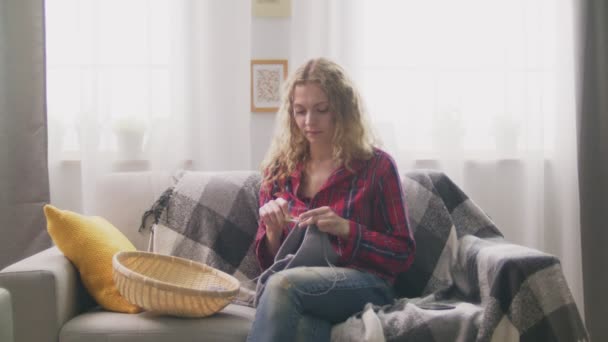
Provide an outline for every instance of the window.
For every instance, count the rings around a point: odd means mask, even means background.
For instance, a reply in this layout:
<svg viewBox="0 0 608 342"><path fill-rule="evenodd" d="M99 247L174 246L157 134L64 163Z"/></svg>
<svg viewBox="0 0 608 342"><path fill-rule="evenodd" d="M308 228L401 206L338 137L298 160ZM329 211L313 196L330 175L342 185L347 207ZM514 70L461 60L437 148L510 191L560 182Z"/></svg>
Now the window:
<svg viewBox="0 0 608 342"><path fill-rule="evenodd" d="M374 122L389 149L428 156L458 150L467 155L511 156L534 151L552 150L554 143L554 115L558 101L556 40L560 34L555 7L551 1L487 1L475 0L451 1L363 1L363 18L359 33L364 45L358 75Z"/></svg>
<svg viewBox="0 0 608 342"><path fill-rule="evenodd" d="M154 122L181 115L176 108L176 90L179 86L179 46L176 21L178 17L179 7L168 0L132 0L128 1L106 0L79 1L75 0L49 0L46 7L47 79L48 112L51 142L60 153L72 153L80 151L83 144L90 144L97 150L111 153L117 149L119 131L128 131L148 139L146 132Z"/></svg>

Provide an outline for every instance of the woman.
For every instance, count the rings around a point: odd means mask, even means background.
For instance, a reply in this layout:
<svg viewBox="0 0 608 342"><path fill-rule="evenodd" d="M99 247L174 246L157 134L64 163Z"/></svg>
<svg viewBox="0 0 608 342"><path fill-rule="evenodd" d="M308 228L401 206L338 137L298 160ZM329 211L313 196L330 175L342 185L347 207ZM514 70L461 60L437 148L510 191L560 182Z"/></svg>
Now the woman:
<svg viewBox="0 0 608 342"><path fill-rule="evenodd" d="M260 191L260 221L256 238L256 252L261 268L266 269L272 265L274 257L285 238L292 229L304 229L311 225L328 234L331 245L339 258L336 267L299 267L283 270L271 276L259 301L254 321L248 341L330 341L331 326L362 310L366 302L382 305L393 302L392 285L397 274L408 269L414 259L415 245L408 223L403 193L398 172L394 161L388 154L374 147L370 131L364 119L361 101L357 91L340 66L326 59L321 58L309 61L298 69L286 82L282 105L279 111L280 127L263 166L263 179Z"/></svg>

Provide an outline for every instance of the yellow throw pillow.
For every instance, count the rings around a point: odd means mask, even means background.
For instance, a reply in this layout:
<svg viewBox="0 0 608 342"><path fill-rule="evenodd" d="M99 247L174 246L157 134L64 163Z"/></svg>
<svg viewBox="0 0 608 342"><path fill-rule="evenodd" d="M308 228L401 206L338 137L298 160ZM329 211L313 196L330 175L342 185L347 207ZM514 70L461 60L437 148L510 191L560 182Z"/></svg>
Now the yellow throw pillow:
<svg viewBox="0 0 608 342"><path fill-rule="evenodd" d="M51 205L45 205L44 210L47 221L47 229L54 243L77 268L84 286L97 302L105 309L118 312L133 313L141 312L140 308L128 302L119 292L114 283L112 275L113 270L112 261L113 255L120 251L132 251L136 250L132 243L115 227L108 221L100 217L89 217L65 210L61 210Z"/></svg>

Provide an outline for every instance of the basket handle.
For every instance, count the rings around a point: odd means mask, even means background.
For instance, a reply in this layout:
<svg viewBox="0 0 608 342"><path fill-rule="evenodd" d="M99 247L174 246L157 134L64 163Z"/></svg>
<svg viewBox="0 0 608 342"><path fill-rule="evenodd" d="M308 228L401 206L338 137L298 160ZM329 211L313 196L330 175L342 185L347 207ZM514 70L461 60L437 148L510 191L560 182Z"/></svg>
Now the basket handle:
<svg viewBox="0 0 608 342"><path fill-rule="evenodd" d="M154 236L156 227L156 223L151 226L151 229L147 251L148 252L154 252Z"/></svg>

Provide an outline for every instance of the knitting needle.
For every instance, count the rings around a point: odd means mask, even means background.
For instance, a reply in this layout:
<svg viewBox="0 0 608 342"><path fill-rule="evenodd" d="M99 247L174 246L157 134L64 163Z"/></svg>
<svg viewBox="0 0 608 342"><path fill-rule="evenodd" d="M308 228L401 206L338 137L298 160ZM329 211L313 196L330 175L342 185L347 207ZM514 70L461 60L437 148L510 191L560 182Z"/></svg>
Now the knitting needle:
<svg viewBox="0 0 608 342"><path fill-rule="evenodd" d="M293 217L290 217L286 220L289 222L295 223L298 224L299 222L299 220L298 219Z"/></svg>

